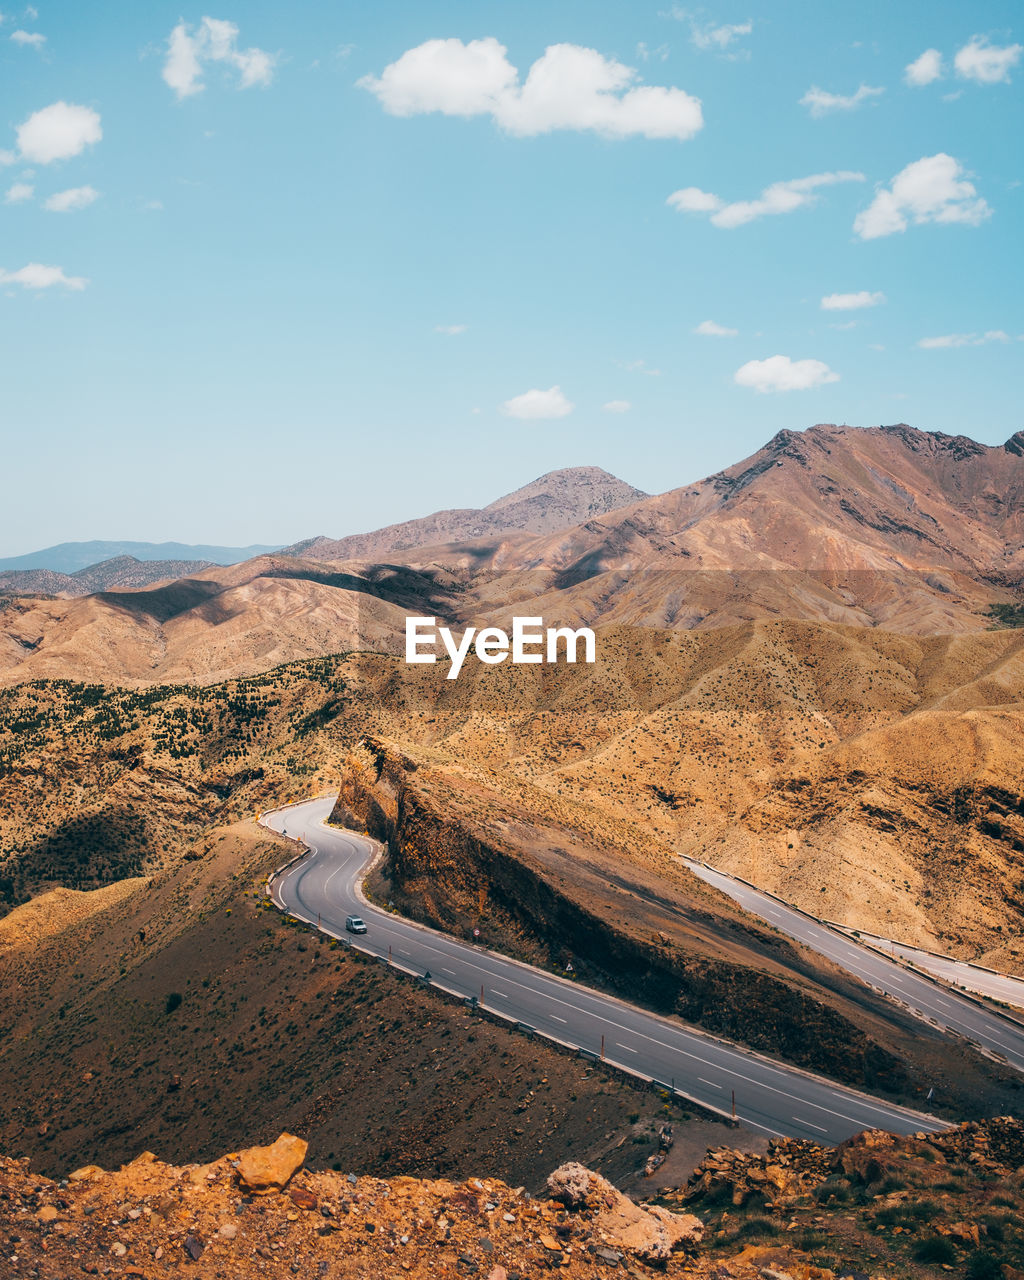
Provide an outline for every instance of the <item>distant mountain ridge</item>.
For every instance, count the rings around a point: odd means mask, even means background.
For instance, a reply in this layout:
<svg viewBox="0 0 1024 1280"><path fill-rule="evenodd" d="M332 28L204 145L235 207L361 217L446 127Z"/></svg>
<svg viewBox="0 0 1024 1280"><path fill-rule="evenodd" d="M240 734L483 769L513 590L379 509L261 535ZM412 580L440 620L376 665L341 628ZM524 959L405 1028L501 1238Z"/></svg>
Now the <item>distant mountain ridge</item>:
<svg viewBox="0 0 1024 1280"><path fill-rule="evenodd" d="M189 576L215 566L210 561L156 560L142 561L130 556L120 556L86 567L71 575L47 569L20 570L0 572L0 593L6 592L15 595L43 594L78 597L116 588L140 589L162 581Z"/></svg>
<svg viewBox="0 0 1024 1280"><path fill-rule="evenodd" d="M137 561L201 561L222 565L229 565L276 551L280 547L257 544L245 547L235 547L201 544L134 542L83 541L57 544L39 551L0 560L0 571L46 569L71 576L81 570L122 557L130 557Z"/></svg>
<svg viewBox="0 0 1024 1280"><path fill-rule="evenodd" d="M905 424L865 428L819 424L802 431L781 430L755 454L707 478L634 503L561 532L484 547L448 548L441 561L507 571L540 568L583 574L668 567L687 570L918 571L948 570L993 580L1014 580L1024 574L1024 431L1018 431L1001 446L985 446L965 436L921 431Z"/></svg>
<svg viewBox="0 0 1024 1280"><path fill-rule="evenodd" d="M203 682L262 671L284 662L352 650L398 653L408 614L444 617L451 626L507 626L512 615L541 616L550 625L620 626L678 632L718 629L765 619L787 619L922 636L985 632L1018 612L1024 589L1024 431L997 446L901 425L865 428L820 424L803 431L781 431L756 453L721 472L654 497L642 497L546 533L508 526L509 520L560 518L582 497L587 508L637 491L593 469L580 469L592 483L576 486L579 472L554 473L476 513L445 513L412 524L414 537L439 536L439 525L473 532L497 513L496 527L486 535L401 549L395 545L397 526L361 538L311 546L304 556L280 553L229 567L216 566L161 586L47 601L12 595L0 605L0 684L36 678Z"/></svg>
<svg viewBox="0 0 1024 1280"><path fill-rule="evenodd" d="M471 540L479 537L520 530L539 535L557 532L649 496L600 468L589 466L555 470L479 509L449 509L366 533L335 539L320 536L285 547L283 554L314 560L380 559L421 546Z"/></svg>

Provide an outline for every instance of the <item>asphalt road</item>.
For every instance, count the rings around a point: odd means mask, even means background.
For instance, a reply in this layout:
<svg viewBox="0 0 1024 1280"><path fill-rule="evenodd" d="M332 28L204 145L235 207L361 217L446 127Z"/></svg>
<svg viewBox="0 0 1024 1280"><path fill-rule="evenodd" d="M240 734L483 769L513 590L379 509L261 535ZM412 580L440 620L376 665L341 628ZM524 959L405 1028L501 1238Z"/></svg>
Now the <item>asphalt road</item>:
<svg viewBox="0 0 1024 1280"><path fill-rule="evenodd" d="M839 932L787 907L775 899L726 874L686 858L685 865L697 875L729 896L750 912L763 918L782 932L828 958L874 987L898 999L934 1024L955 1032L1002 1058L1019 1071L1024 1072L1024 1029L952 991L912 972Z"/></svg>
<svg viewBox="0 0 1024 1280"><path fill-rule="evenodd" d="M268 826L305 842L311 851L273 880L272 897L278 907L334 936L347 938L359 949L419 975L429 972L434 983L462 997L476 997L486 1008L578 1048L605 1055L607 1061L670 1086L708 1106L729 1113L734 1092L738 1120L756 1131L834 1144L865 1128L882 1128L902 1133L946 1127L933 1117L890 1104L697 1032L674 1019L659 1017L624 1002L376 909L362 901L357 887L373 849L369 841L324 824L334 801L321 799L268 814L261 819ZM351 913L363 917L369 933L355 938L345 932L345 918Z"/></svg>
<svg viewBox="0 0 1024 1280"><path fill-rule="evenodd" d="M961 987L1024 1010L1024 980L894 941L880 936L867 934L867 938L876 945L955 986Z"/></svg>

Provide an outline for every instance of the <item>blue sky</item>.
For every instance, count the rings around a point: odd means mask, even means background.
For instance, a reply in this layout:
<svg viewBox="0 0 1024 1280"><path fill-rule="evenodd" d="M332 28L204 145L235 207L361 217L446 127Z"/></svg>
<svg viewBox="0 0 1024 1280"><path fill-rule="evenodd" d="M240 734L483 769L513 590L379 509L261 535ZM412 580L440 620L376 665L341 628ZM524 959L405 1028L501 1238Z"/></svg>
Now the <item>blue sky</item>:
<svg viewBox="0 0 1024 1280"><path fill-rule="evenodd" d="M37 11L0 3L0 312L5 493L0 512L0 556L71 538L173 539L241 544L350 533L442 507L480 505L554 467L596 463L651 492L675 487L740 459L783 427L901 422L999 443L1021 427L1021 105L1023 23L1015 3L712 3L706 7L593 0L248 4L40 4Z"/></svg>

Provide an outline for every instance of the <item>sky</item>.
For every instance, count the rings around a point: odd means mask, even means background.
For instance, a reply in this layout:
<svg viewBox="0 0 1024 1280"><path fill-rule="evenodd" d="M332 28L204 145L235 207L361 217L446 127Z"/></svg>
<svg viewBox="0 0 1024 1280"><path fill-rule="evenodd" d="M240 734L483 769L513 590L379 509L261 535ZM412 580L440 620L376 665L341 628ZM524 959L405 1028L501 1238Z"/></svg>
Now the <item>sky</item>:
<svg viewBox="0 0 1024 1280"><path fill-rule="evenodd" d="M1023 18L1017 2L756 0L689 6L667 0L379 0L374 4L210 0L212 9L160 1L10 5L0 0L0 459L0 557L85 538L281 544L322 533L338 537L447 507L479 506L553 468L597 464L650 493L683 485L748 456L780 429L901 422L998 444L1019 429L1024 325L1021 284Z"/></svg>

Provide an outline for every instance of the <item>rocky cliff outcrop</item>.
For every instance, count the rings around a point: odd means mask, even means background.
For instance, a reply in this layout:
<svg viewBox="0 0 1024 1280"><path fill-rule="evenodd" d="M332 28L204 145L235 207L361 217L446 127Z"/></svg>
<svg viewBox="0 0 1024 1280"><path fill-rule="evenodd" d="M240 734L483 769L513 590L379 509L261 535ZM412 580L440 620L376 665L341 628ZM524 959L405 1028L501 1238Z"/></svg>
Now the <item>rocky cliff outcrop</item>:
<svg viewBox="0 0 1024 1280"><path fill-rule="evenodd" d="M32 1173L26 1160L0 1159L0 1274L12 1280L65 1280L78 1274L144 1278L183 1274L202 1280L246 1280L292 1274L327 1280L437 1280L459 1276L479 1280L531 1280L555 1272L568 1278L686 1276L693 1280L932 1280L941 1271L975 1280L1021 1280L1024 1247L1021 1211L1024 1176L1024 1122L1006 1116L933 1134L902 1136L865 1131L834 1150L791 1140L772 1141L762 1156L719 1148L709 1153L685 1187L666 1187L655 1200L638 1204L578 1162L555 1169L541 1198L486 1176L459 1182L401 1176L385 1179L292 1167L301 1141L284 1134L274 1146L290 1156L263 1195L253 1195L242 1174L251 1161L264 1162L267 1148L231 1153L204 1165L169 1166L148 1151L114 1172L89 1164L56 1181Z"/></svg>
<svg viewBox="0 0 1024 1280"><path fill-rule="evenodd" d="M402 1177L384 1180L341 1173L312 1173L301 1167L302 1140L283 1134L272 1147L232 1153L205 1165L171 1166L147 1152L115 1172L87 1165L57 1183L30 1173L27 1162L0 1158L0 1235L4 1240L3 1276L65 1278L74 1273L152 1277L171 1271L224 1280L243 1280L268 1274L296 1274L332 1280L384 1280L389 1277L481 1276L493 1280L522 1280L552 1270L574 1277L594 1277L619 1266L635 1272L645 1262L678 1272L684 1252L698 1248L703 1228L694 1216L635 1204L598 1175L573 1164L551 1176L552 1199L539 1198L495 1180L472 1178L463 1183ZM259 1167L259 1196L255 1196L248 1176ZM267 1151L277 1152L271 1172Z"/></svg>

